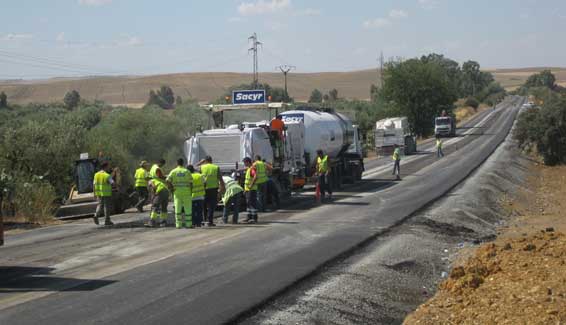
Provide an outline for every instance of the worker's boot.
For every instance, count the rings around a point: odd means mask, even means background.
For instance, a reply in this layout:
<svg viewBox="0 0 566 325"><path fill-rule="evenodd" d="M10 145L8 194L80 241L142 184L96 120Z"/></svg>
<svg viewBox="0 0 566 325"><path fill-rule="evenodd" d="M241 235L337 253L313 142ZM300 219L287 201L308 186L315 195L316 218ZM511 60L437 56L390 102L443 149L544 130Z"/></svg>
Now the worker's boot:
<svg viewBox="0 0 566 325"><path fill-rule="evenodd" d="M109 219L111 218L106 218L105 221L104 225L107 226L112 226L115 224Z"/></svg>
<svg viewBox="0 0 566 325"><path fill-rule="evenodd" d="M154 220L152 219L150 219L147 224L148 227L155 227L156 225Z"/></svg>
<svg viewBox="0 0 566 325"><path fill-rule="evenodd" d="M99 225L99 220L98 216L94 216L93 219L95 225Z"/></svg>

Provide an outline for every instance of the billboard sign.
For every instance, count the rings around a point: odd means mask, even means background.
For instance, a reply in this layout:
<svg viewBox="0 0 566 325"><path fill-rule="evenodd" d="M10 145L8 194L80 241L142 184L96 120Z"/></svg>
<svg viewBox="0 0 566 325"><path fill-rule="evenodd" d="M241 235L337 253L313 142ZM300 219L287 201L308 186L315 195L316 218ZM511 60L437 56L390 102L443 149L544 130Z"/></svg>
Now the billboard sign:
<svg viewBox="0 0 566 325"><path fill-rule="evenodd" d="M266 94L265 90L237 90L232 92L232 104L236 105L241 104L262 104L266 102Z"/></svg>

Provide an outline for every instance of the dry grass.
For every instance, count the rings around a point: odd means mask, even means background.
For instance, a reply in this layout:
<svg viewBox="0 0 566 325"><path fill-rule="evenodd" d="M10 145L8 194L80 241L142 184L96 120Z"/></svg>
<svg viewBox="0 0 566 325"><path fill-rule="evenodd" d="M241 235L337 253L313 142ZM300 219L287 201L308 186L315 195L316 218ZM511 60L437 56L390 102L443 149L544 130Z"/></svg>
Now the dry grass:
<svg viewBox="0 0 566 325"><path fill-rule="evenodd" d="M172 87L176 95L195 98L203 102L211 101L219 97L231 86L250 82L252 75L243 73L180 73L175 74L144 76L99 77L93 78L59 78L36 81L20 81L0 82L0 89L8 94L10 100L15 103L44 102L61 101L67 91L74 89L80 92L81 96L89 100L99 99L114 105L121 105L126 104L133 107L139 107L145 103L150 89L156 89L165 84ZM370 85L377 83L379 75L374 69L347 72L299 73L288 74L289 94L297 100L304 101L308 99L312 90L316 88L326 92L334 88L338 90L341 97L365 100L369 98ZM509 90L518 87L532 74L540 71L545 68L530 68L526 69L502 69L488 70L494 74L496 80ZM281 73L262 73L259 80L278 87L283 87L283 79ZM558 83L566 83L566 69L558 68L551 68L557 77Z"/></svg>

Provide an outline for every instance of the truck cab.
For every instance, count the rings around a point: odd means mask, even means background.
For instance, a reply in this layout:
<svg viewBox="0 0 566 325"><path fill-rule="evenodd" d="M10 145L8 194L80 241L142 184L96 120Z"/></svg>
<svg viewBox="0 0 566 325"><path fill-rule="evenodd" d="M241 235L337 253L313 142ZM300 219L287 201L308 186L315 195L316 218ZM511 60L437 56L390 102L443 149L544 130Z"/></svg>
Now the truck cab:
<svg viewBox="0 0 566 325"><path fill-rule="evenodd" d="M442 116L435 118L435 134L436 136L447 137L451 137L456 135L456 127L454 118L450 116Z"/></svg>

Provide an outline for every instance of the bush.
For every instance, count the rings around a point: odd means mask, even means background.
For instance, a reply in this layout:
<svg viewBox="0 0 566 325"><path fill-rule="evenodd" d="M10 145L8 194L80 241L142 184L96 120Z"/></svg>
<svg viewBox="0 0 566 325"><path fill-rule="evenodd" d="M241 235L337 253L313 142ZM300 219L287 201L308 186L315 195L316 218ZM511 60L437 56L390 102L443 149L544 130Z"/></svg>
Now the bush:
<svg viewBox="0 0 566 325"><path fill-rule="evenodd" d="M478 100L476 98L472 97L468 97L465 102L465 106L469 106L473 108L475 109L473 110L477 110L480 104Z"/></svg>
<svg viewBox="0 0 566 325"><path fill-rule="evenodd" d="M519 116L514 136L522 148L531 151L534 149L541 155L545 164L550 165L562 164L566 162L566 96L554 94L545 99L543 107L540 109L535 108L527 110Z"/></svg>
<svg viewBox="0 0 566 325"><path fill-rule="evenodd" d="M33 223L44 223L52 219L56 207L54 203L57 197L54 188L47 182L37 177L33 177L29 180L26 180L26 176L20 176L15 183L15 188L13 201L16 211L16 217L22 218L28 222Z"/></svg>

